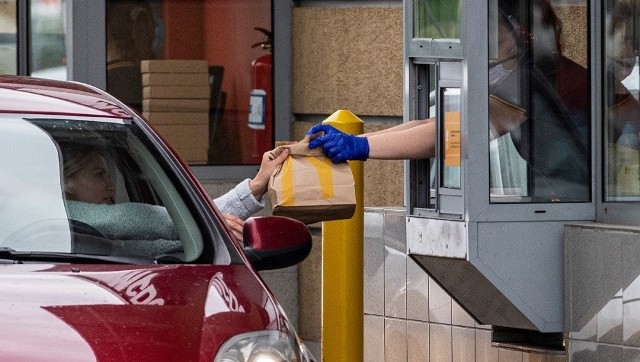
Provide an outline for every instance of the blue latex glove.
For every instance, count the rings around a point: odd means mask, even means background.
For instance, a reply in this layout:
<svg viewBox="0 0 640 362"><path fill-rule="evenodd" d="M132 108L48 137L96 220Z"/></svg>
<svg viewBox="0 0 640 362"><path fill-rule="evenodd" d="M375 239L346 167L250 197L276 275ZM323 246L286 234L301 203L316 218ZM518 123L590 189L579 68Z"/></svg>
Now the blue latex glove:
<svg viewBox="0 0 640 362"><path fill-rule="evenodd" d="M329 125L316 125L307 132L308 136L320 132L324 132L323 136L317 137L310 141L309 148L315 148L321 146L325 155L330 158L332 162L337 163L349 160L367 160L369 156L369 145L366 137L358 137L344 133Z"/></svg>
<svg viewBox="0 0 640 362"><path fill-rule="evenodd" d="M315 138L311 140L309 144L309 148L312 149L322 145L324 142L319 140L324 136L335 134L346 134L332 126L324 124L319 124L310 128L306 135L308 136L312 136L315 134L322 132L324 135Z"/></svg>

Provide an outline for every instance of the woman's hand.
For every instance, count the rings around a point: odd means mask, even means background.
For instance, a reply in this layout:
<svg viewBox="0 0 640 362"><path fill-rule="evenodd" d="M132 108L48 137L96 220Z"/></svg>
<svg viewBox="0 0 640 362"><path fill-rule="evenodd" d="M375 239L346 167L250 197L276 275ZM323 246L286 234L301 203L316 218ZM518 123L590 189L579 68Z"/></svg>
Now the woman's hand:
<svg viewBox="0 0 640 362"><path fill-rule="evenodd" d="M243 241L243 231L244 221L241 219L233 215L229 214L223 214L223 216L227 224L231 230L232 232L239 241Z"/></svg>
<svg viewBox="0 0 640 362"><path fill-rule="evenodd" d="M274 170L286 160L289 154L289 149L283 149L283 151L275 158L274 150L266 152L263 155L261 165L259 171L253 179L249 181L249 187L256 200L260 201L262 197L267 191L269 179Z"/></svg>

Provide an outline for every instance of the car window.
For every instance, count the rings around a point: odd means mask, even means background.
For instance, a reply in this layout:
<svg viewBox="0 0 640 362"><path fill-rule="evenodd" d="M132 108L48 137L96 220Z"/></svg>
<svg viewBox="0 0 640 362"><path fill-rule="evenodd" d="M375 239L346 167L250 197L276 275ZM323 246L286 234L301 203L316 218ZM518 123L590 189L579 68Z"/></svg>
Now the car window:
<svg viewBox="0 0 640 362"><path fill-rule="evenodd" d="M16 203L21 205L23 217L11 210L12 217L1 218L0 246L17 250L48 251L141 258L152 260L159 258L189 262L198 259L205 250L202 231L193 207L176 186L175 178L163 165L160 154L134 123L122 120L32 119L0 122L2 139L12 138L14 142L23 145L15 159L1 162L9 164L3 170L14 170L8 180L2 181L2 186L10 190L12 184L19 184ZM13 124L21 125L13 133L3 132Z"/></svg>
<svg viewBox="0 0 640 362"><path fill-rule="evenodd" d="M0 123L0 143L4 155L0 159L0 168L3 172L3 176L0 180L0 221L0 234L1 246L24 250L58 251L67 252L71 251L71 235L66 222L66 213L60 186L61 177L56 146L49 136L39 128L21 119L7 119ZM30 236L47 231L51 237L37 239Z"/></svg>

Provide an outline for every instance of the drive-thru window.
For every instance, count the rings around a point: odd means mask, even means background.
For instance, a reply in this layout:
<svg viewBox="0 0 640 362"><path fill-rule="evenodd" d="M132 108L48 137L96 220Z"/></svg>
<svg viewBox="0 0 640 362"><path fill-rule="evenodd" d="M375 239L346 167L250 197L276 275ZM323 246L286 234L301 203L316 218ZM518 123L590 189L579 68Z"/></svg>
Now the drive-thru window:
<svg viewBox="0 0 640 362"><path fill-rule="evenodd" d="M640 195L639 155L640 107L638 100L638 10L634 2L617 1L591 2L587 0L521 0L443 1L421 0L405 2L405 120L434 117L437 121L436 155L433 159L410 161L406 183L408 212L407 225L407 252L479 322L503 331L527 332L548 343L561 343L563 327L563 226L568 223L596 221L637 224Z"/></svg>

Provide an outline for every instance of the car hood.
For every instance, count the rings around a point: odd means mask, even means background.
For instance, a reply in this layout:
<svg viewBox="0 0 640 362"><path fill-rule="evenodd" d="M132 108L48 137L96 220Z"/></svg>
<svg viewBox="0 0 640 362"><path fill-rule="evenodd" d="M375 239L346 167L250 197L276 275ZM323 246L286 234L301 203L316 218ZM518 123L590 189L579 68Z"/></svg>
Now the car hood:
<svg viewBox="0 0 640 362"><path fill-rule="evenodd" d="M254 330L285 328L282 311L253 273L243 265L221 266L199 265L162 265L146 266L17 264L0 267L0 354L6 360L63 360L67 361L116 360L212 360L215 352L225 340L234 335Z"/></svg>

